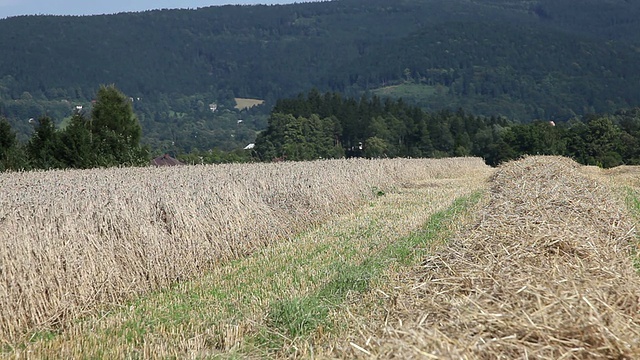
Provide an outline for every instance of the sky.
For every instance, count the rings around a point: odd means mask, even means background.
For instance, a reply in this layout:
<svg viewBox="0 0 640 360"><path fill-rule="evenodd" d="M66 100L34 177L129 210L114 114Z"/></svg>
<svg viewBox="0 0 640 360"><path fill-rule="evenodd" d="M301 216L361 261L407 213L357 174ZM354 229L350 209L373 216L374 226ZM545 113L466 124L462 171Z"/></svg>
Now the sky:
<svg viewBox="0 0 640 360"><path fill-rule="evenodd" d="M108 14L122 12L141 11L154 9L173 8L195 8L218 5L235 4L284 4L298 2L303 2L320 1L318 0L199 0L81 0L0 0L0 19L11 16L24 15L81 15Z"/></svg>

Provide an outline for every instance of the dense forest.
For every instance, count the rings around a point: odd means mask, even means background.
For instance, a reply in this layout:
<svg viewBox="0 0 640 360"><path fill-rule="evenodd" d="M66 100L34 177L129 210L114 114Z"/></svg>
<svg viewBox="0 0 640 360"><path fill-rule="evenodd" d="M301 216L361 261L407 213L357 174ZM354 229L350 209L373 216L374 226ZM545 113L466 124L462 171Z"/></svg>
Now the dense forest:
<svg viewBox="0 0 640 360"><path fill-rule="evenodd" d="M560 123L595 113L611 113L640 106L640 3L621 0L586 0L579 3L569 0L339 0L274 6L226 6L187 10L163 10L100 16L25 16L0 19L0 117L5 117L20 141L28 141L34 132L34 120L46 115L63 131L78 108L90 114L100 84L114 84L129 96L142 128L142 140L153 152L198 153L241 150L267 127L267 119L277 101L314 88L353 97L377 95L381 100L399 98L430 113L463 111L484 118L506 118L515 123L552 120ZM264 105L248 108L236 108L236 98L264 99Z"/></svg>

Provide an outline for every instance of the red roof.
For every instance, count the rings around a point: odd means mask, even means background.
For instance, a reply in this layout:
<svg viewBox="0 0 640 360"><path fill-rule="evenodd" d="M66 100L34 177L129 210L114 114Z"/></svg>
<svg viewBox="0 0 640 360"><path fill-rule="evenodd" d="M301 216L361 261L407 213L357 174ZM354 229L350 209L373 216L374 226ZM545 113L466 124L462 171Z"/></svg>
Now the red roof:
<svg viewBox="0 0 640 360"><path fill-rule="evenodd" d="M167 154L163 155L155 158L151 160L151 165L158 166L177 166L184 165L183 163Z"/></svg>

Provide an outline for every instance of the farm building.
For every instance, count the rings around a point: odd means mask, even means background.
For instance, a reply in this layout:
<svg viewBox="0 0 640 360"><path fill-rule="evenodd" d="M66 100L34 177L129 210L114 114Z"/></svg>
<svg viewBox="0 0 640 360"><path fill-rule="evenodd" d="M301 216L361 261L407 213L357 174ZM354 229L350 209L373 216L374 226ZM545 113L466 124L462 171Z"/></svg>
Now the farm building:
<svg viewBox="0 0 640 360"><path fill-rule="evenodd" d="M172 157L168 154L163 155L155 158L151 160L151 165L158 166L180 166L185 164L176 159Z"/></svg>

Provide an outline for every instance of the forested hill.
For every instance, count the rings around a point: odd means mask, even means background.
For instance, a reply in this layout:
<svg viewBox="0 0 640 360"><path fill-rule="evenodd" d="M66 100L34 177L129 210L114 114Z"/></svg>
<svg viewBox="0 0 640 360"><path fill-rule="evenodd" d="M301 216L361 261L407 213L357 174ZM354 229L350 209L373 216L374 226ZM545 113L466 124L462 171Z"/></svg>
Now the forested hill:
<svg viewBox="0 0 640 360"><path fill-rule="evenodd" d="M167 10L99 16L28 16L0 19L0 116L6 116L21 135L30 131L28 120L46 113L60 123L78 103L89 106L100 84L114 84L134 100L134 108L141 121L144 137L155 149L171 145L182 151L216 147L230 149L254 140L256 132L264 128L267 113L276 100L315 88L355 96L367 91L383 96L401 97L430 111L462 108L476 115L502 115L521 122L536 119L565 119L588 112L608 112L640 105L640 2L619 0L542 0L534 1L494 0L341 0L276 6L226 6L187 10ZM239 115L234 108L236 97L266 100L266 106ZM212 113L208 105L215 103L220 111ZM236 126L238 117L244 118L243 129Z"/></svg>

